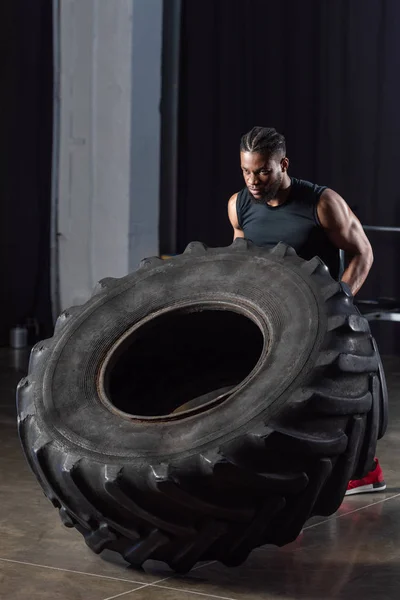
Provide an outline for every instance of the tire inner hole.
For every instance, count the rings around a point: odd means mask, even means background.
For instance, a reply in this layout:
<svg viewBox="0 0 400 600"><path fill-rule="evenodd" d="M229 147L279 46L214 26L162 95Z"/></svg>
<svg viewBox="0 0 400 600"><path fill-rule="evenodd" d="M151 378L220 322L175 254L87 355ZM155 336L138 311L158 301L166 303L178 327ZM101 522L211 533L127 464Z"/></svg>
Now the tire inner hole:
<svg viewBox="0 0 400 600"><path fill-rule="evenodd" d="M245 315L229 310L214 309L196 310L174 310L154 318L135 330L116 349L109 361L104 373L104 385L108 400L114 407L128 414L144 417L166 416L199 407L213 401L221 401L229 397L230 391L248 376L257 364L264 346L264 336L258 325Z"/></svg>

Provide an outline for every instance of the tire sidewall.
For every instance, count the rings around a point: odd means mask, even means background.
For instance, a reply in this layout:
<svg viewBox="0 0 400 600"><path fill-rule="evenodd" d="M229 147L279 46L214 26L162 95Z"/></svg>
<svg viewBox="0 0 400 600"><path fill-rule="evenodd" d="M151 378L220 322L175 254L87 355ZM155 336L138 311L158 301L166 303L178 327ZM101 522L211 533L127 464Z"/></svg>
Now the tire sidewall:
<svg viewBox="0 0 400 600"><path fill-rule="evenodd" d="M89 301L78 315L69 322L48 348L42 367L36 370L34 379L36 412L53 438L63 444L68 443L78 447L83 454L98 455L108 454L109 460L136 462L148 457L159 460L176 455L189 456L213 442L224 443L244 433L255 420L267 419L276 414L293 392L306 383L319 355L327 330L327 316L321 292L308 275L301 270L301 260L284 261L258 249L250 253L220 250L203 257L180 256L150 270L142 269L120 281L115 288ZM218 303L252 318L270 337L269 348L265 347L256 367L229 399L205 412L166 422L137 421L119 416L108 410L100 401L96 382L99 370L108 351L130 328L144 319L191 304L218 305Z"/></svg>

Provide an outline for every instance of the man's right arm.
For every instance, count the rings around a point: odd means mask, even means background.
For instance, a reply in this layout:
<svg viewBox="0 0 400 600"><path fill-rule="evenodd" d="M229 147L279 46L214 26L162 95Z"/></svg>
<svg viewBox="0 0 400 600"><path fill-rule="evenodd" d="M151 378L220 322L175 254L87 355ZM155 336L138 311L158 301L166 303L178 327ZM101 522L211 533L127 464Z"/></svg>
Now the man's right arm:
<svg viewBox="0 0 400 600"><path fill-rule="evenodd" d="M239 224L237 215L237 211L236 207L237 199L238 194L236 193L229 199L228 206L228 213L229 219L234 231L234 239L239 238L244 238L244 233Z"/></svg>

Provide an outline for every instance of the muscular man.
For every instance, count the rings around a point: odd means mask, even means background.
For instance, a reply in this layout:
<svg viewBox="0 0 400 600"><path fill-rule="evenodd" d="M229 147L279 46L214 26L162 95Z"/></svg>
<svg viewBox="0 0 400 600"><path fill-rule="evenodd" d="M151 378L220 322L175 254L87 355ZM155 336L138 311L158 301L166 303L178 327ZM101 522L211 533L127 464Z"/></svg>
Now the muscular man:
<svg viewBox="0 0 400 600"><path fill-rule="evenodd" d="M358 292L367 277L373 261L372 248L359 221L343 198L331 189L288 176L289 160L286 155L285 137L272 128L255 127L241 138L240 151L241 167L246 187L230 198L228 205L228 215L234 231L234 238L242 237L248 239L258 246L272 247L281 241L293 247L300 257L308 260L317 255L324 261L333 277L347 283L354 295ZM379 462L377 458L369 474L363 479L350 481L346 494L383 491L386 487ZM351 260L344 273L340 273L339 249L344 250Z"/></svg>

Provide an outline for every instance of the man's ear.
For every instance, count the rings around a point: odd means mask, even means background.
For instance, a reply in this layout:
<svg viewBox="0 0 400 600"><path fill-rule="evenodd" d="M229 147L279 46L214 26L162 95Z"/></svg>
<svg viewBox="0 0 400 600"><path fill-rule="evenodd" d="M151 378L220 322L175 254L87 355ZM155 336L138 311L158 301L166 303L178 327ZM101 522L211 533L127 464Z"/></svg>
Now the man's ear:
<svg viewBox="0 0 400 600"><path fill-rule="evenodd" d="M283 157L281 161L281 168L282 172L286 172L288 170L289 164L289 159L287 157Z"/></svg>

